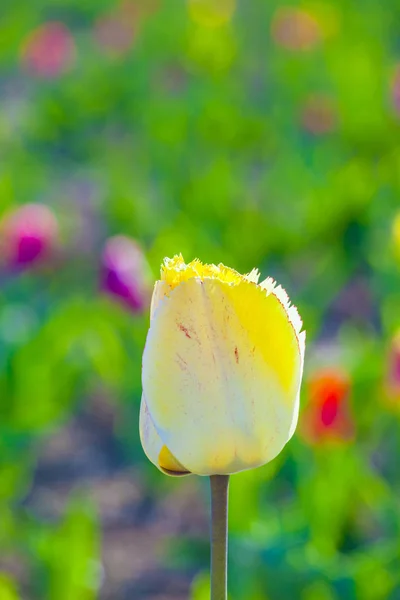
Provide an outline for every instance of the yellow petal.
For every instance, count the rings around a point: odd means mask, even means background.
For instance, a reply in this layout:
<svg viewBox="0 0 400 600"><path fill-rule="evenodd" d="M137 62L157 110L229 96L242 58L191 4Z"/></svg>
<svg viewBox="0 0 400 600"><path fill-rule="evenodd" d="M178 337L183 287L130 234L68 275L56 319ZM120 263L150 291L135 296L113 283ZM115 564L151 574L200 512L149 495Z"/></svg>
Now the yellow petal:
<svg viewBox="0 0 400 600"><path fill-rule="evenodd" d="M147 407L145 399L143 394L140 409L140 423L139 425L141 442L146 455L153 464L164 473L174 476L180 476L190 474L180 462L175 459L175 458L162 441L156 430Z"/></svg>
<svg viewBox="0 0 400 600"><path fill-rule="evenodd" d="M143 389L154 424L162 439L173 454L191 472L202 475L231 473L261 465L271 460L279 453L294 431L298 415L298 400L304 352L304 336L299 336L291 320L294 311L273 292L273 285L267 291L241 276L240 282L230 284L217 278L191 278L178 284L159 306L152 320L143 357Z"/></svg>
<svg viewBox="0 0 400 600"><path fill-rule="evenodd" d="M161 280L167 284L171 290L181 283L197 277L204 278L214 278L224 282L230 283L235 285L246 279L250 281L258 282L259 274L258 270L254 269L247 275L242 275L233 269L225 266L221 263L217 265L211 264L203 264L197 258L186 265L181 254L173 257L172 259L166 258L161 268Z"/></svg>

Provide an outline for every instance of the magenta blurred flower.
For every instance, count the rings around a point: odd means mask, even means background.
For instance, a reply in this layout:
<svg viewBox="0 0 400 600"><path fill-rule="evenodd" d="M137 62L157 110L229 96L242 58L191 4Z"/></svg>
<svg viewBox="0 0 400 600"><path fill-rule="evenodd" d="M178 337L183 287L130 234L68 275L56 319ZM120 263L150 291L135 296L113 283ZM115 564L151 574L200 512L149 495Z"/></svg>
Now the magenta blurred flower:
<svg viewBox="0 0 400 600"><path fill-rule="evenodd" d="M105 246L102 257L101 282L101 289L106 293L120 301L134 312L142 312L148 308L150 297L150 270L142 250L138 244L133 240L125 236L120 235L108 239Z"/></svg>
<svg viewBox="0 0 400 600"><path fill-rule="evenodd" d="M48 78L54 78L68 71L73 65L76 55L75 42L68 28L63 24L59 22L48 22L33 30L24 41L21 52L21 60L24 67L32 74L39 77Z"/></svg>
<svg viewBox="0 0 400 600"><path fill-rule="evenodd" d="M307 11L303 9L292 7L281 7L276 12L273 18L271 29L272 38L277 45L291 51L305 51L310 50L320 43L322 36L322 31L319 23L313 15Z"/></svg>
<svg viewBox="0 0 400 600"><path fill-rule="evenodd" d="M49 257L55 248L58 236L58 224L55 216L49 207L41 204L26 204L5 216L0 227L3 258L8 268L15 269L21 269L33 266Z"/></svg>

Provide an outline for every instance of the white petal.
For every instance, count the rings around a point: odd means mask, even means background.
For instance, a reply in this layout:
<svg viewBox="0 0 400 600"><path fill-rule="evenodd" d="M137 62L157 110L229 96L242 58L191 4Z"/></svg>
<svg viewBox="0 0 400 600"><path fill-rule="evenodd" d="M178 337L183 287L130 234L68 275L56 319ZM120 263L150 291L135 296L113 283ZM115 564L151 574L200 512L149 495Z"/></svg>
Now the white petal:
<svg viewBox="0 0 400 600"><path fill-rule="evenodd" d="M151 418L144 396L142 395L140 410L139 429L142 446L146 455L153 464L161 471L169 475L176 476L191 474L171 456L167 448L164 444L157 431ZM167 455L171 464L167 464L168 468L163 468L160 462L160 458Z"/></svg>
<svg viewBox="0 0 400 600"><path fill-rule="evenodd" d="M165 281L159 280L155 284L151 301L150 312L150 321L153 317L155 312L163 299L170 293L171 289L169 285Z"/></svg>

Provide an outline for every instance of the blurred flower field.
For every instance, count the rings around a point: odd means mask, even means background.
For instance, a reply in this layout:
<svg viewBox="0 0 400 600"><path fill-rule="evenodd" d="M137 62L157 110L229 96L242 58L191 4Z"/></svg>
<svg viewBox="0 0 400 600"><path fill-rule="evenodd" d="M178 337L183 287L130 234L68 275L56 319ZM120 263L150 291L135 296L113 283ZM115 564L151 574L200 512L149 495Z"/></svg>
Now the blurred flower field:
<svg viewBox="0 0 400 600"><path fill-rule="evenodd" d="M300 422L295 436L278 458L267 466L232 477L230 508L230 596L232 600L400 600L400 51L400 2L321 0L285 3L274 0L85 0L35 0L24 2L1 1L0 14L0 600L208 600L208 483L205 478L171 479L160 474L144 457L138 434L141 358L148 325L151 288L163 258L181 252L186 259L228 264L245 273L258 266L264 276L275 277L288 291L303 317L308 340Z"/></svg>

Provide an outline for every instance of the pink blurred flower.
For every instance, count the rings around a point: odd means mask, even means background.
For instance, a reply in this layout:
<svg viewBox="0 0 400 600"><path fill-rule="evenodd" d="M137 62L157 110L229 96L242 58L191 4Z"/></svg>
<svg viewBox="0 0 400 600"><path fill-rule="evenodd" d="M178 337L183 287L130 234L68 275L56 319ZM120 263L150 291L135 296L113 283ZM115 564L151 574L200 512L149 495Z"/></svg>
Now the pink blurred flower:
<svg viewBox="0 0 400 600"><path fill-rule="evenodd" d="M55 216L49 207L41 204L26 204L7 215L3 220L0 227L3 259L8 268L19 270L33 266L49 257L55 249L58 236L58 224Z"/></svg>
<svg viewBox="0 0 400 600"><path fill-rule="evenodd" d="M312 49L319 44L322 38L322 31L319 23L313 15L305 10L292 7L282 7L277 10L273 18L271 29L272 38L277 45L291 51L306 51Z"/></svg>
<svg viewBox="0 0 400 600"><path fill-rule="evenodd" d="M350 383L347 374L337 368L318 370L308 381L309 402L302 416L300 430L304 439L311 444L319 444L329 442L344 442L352 438L354 433L354 423L350 411L349 401Z"/></svg>
<svg viewBox="0 0 400 600"><path fill-rule="evenodd" d="M23 65L27 71L36 76L46 78L54 78L70 70L74 63L76 55L76 49L74 40L70 31L65 25L59 22L48 22L33 30L27 37L22 45L21 56L21 60Z"/></svg>
<svg viewBox="0 0 400 600"><path fill-rule="evenodd" d="M150 295L150 271L144 255L139 245L133 240L125 236L120 235L107 239L102 257L101 280L101 289L109 295L117 299L134 312L141 312L147 309L149 305Z"/></svg>
<svg viewBox="0 0 400 600"><path fill-rule="evenodd" d="M306 101L301 110L301 122L303 129L316 136L327 134L334 130L337 122L337 116L332 102L329 97L322 95L311 95Z"/></svg>

